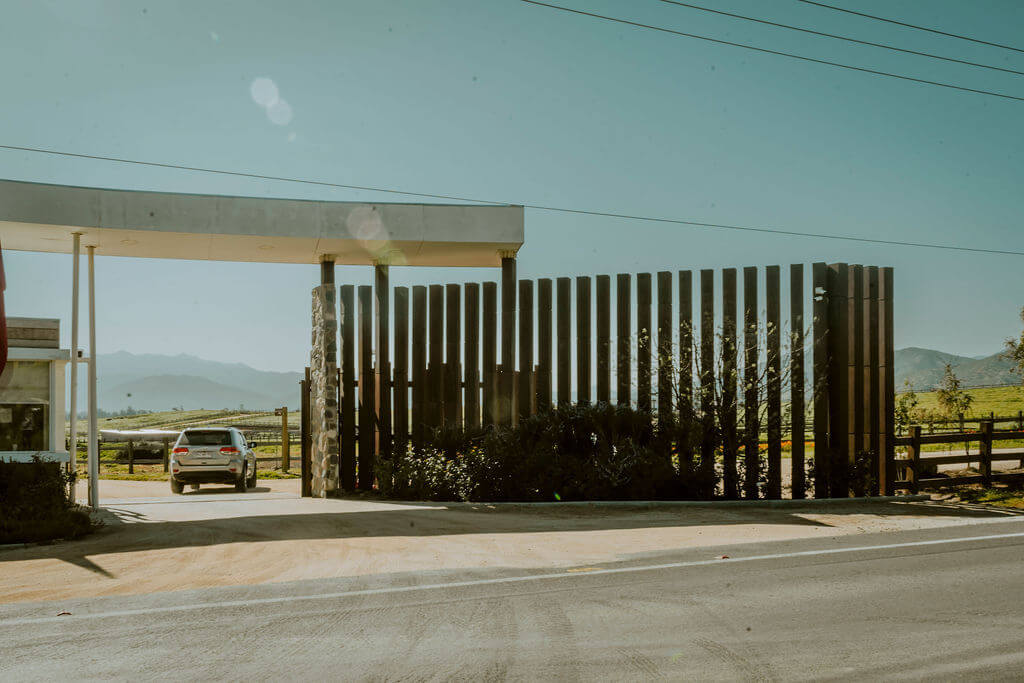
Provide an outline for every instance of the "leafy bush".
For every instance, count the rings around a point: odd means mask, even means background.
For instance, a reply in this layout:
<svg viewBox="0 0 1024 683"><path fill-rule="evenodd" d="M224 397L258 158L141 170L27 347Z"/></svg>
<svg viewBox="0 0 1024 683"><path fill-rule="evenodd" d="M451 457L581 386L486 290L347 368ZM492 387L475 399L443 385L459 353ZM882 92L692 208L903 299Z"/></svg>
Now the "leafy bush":
<svg viewBox="0 0 1024 683"><path fill-rule="evenodd" d="M32 542L50 540L57 538L74 538L89 532L93 527L88 513L69 501L68 492L74 484L75 475L66 473L60 465L42 461L37 458L31 463L9 463L0 461L0 543Z"/></svg>
<svg viewBox="0 0 1024 683"><path fill-rule="evenodd" d="M604 500L703 498L712 496L717 479L713 468L702 468L688 435L695 432L677 424L657 425L648 414L627 407L601 404L561 406L521 420L516 427L498 427L465 431L437 430L427 443L412 447L379 464L377 475L383 493L397 497L437 500L497 501Z"/></svg>

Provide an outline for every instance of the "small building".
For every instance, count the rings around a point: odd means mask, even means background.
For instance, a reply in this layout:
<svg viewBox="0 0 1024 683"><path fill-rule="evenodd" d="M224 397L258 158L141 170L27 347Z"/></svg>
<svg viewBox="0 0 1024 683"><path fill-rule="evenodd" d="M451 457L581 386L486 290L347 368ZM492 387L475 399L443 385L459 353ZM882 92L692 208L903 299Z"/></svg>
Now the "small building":
<svg viewBox="0 0 1024 683"><path fill-rule="evenodd" d="M35 456L55 462L69 462L65 430L65 367L70 359L70 351L59 348L59 319L7 317L7 325L9 345L8 362L0 377L0 459L17 462L30 461Z"/></svg>

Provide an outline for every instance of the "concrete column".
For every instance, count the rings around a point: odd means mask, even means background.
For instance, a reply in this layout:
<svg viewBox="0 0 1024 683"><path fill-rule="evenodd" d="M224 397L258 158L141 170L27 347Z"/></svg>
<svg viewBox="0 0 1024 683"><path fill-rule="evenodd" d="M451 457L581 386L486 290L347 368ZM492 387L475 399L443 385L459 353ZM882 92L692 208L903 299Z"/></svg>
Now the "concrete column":
<svg viewBox="0 0 1024 683"><path fill-rule="evenodd" d="M321 285L312 290L312 344L310 366L310 413L309 417L310 443L311 492L313 497L326 497L339 489L338 397L336 289L334 283L334 255L324 255L321 260Z"/></svg>
<svg viewBox="0 0 1024 683"><path fill-rule="evenodd" d="M78 364L79 300L79 285L80 243L81 233L76 231L73 235L73 260L72 267L73 273L72 282L71 321L70 398L69 463L72 474L76 471L77 461L77 422Z"/></svg>
<svg viewBox="0 0 1024 683"><path fill-rule="evenodd" d="M86 248L88 252L88 288L89 310L89 354L88 377L88 450L89 492L89 504L92 509L97 510L99 506L98 475L98 460L99 456L98 441L97 404L97 359L95 313L95 271L94 266L95 246L90 245Z"/></svg>

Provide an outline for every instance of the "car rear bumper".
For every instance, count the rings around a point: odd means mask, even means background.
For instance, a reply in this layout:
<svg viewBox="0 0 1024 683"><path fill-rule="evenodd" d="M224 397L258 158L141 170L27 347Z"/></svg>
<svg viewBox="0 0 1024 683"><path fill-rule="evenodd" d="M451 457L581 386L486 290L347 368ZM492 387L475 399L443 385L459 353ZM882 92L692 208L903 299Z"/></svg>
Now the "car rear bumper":
<svg viewBox="0 0 1024 683"><path fill-rule="evenodd" d="M243 475L241 465L235 465L235 471L230 470L228 466L187 466L179 465L173 470L171 475L176 481L188 483L233 483L239 481Z"/></svg>

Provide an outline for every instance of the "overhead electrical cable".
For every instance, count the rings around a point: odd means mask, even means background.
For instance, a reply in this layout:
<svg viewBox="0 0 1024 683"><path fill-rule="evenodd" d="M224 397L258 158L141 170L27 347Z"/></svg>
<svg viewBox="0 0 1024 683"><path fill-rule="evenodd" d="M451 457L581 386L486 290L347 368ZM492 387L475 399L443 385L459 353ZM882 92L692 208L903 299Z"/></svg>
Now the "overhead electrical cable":
<svg viewBox="0 0 1024 683"><path fill-rule="evenodd" d="M682 37L686 37L729 46L742 48L762 53L785 57L874 75L941 87L966 92L992 96L1004 99L1024 102L1024 97L925 79L819 59L791 53L680 31L660 26L642 23L534 0L519 0L525 3L574 14L661 32Z"/></svg>
<svg viewBox="0 0 1024 683"><path fill-rule="evenodd" d="M932 243L891 240L845 235L806 232L763 227L743 226L603 211L483 199L456 195L419 192L389 188L338 183L316 180L208 168L70 152L41 148L0 144L0 149L48 154L76 158L206 173L352 190L387 193L408 196L504 206L520 206L534 210L688 226L700 228L738 231L777 235L847 241L890 246L913 247L964 252L1019 256L1024 256L1024 251L979 248Z"/></svg>
<svg viewBox="0 0 1024 683"><path fill-rule="evenodd" d="M799 2L853 15L927 32L981 44L1024 53L1024 49L1012 46L984 40L909 23L860 12L812 0L798 0Z"/></svg>
<svg viewBox="0 0 1024 683"><path fill-rule="evenodd" d="M903 48L892 45L862 40L850 37L771 21L710 8L676 0L659 0L664 3L739 19L771 26L849 42L862 45L880 48L902 53L920 56L981 68L1020 75L1024 75L1023 71L986 64L920 51Z"/></svg>

